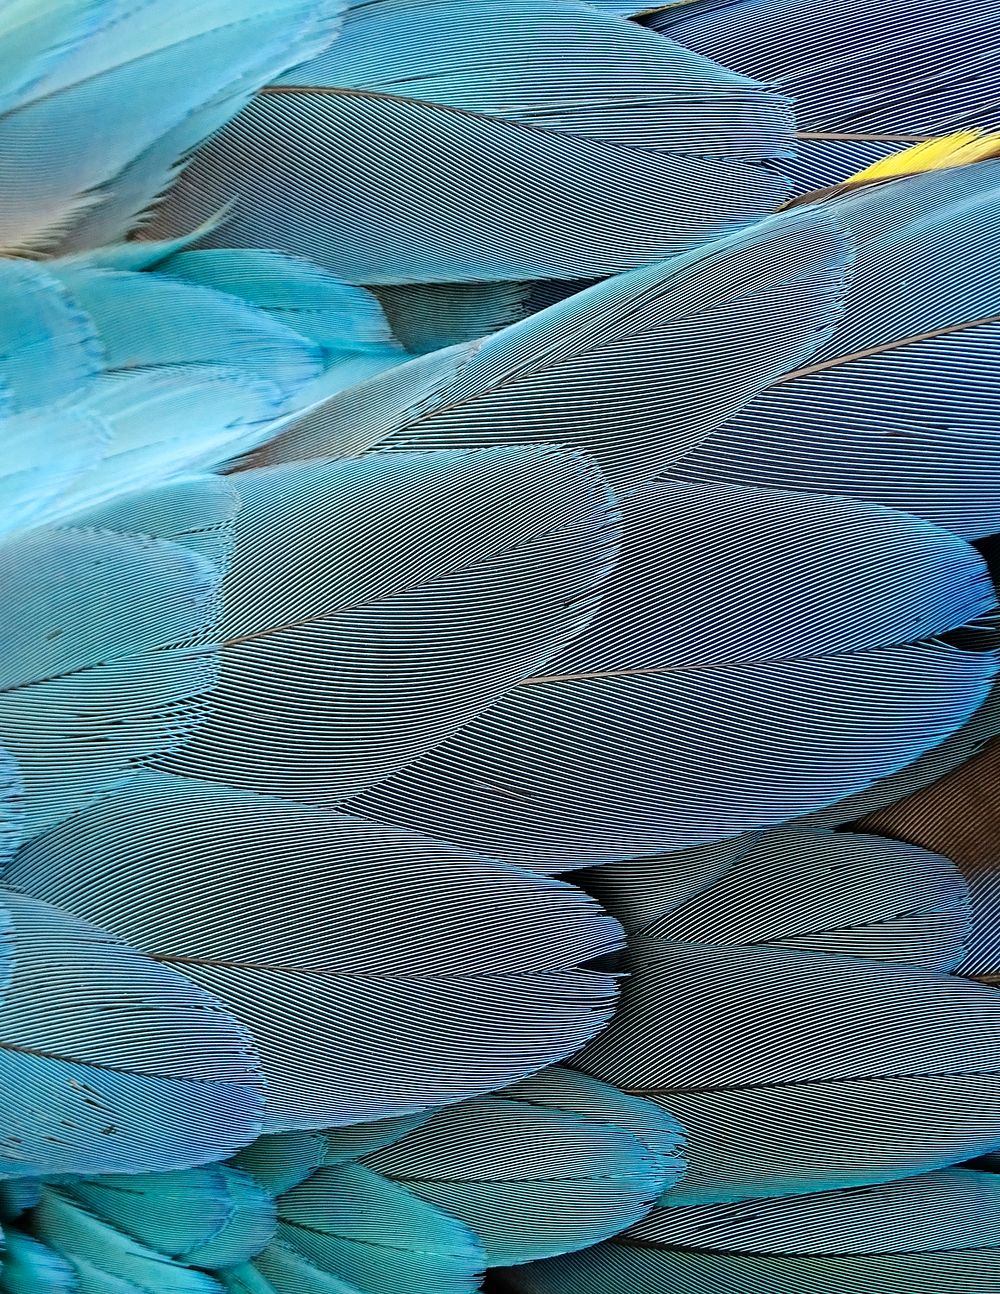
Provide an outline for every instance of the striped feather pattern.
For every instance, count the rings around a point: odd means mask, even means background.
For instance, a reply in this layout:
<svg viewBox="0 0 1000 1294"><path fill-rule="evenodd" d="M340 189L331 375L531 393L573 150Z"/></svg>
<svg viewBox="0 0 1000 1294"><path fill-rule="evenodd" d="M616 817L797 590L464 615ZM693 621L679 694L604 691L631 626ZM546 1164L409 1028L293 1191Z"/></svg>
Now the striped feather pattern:
<svg viewBox="0 0 1000 1294"><path fill-rule="evenodd" d="M321 455L346 456L373 447L392 451L446 449L556 440L594 455L616 489L627 489L655 475L724 422L786 370L810 359L838 317L847 252L842 235L821 211L806 210L678 259L606 281L479 342L425 356L326 403L269 444L255 462L289 461Z"/></svg>
<svg viewBox="0 0 1000 1294"><path fill-rule="evenodd" d="M841 321L810 362L781 376L764 395L669 469L677 479L749 484L851 495L915 513L972 539L1000 530L1000 427L992 399L1000 350L1000 163L993 162L866 189L824 205L847 225L859 243Z"/></svg>
<svg viewBox="0 0 1000 1294"><path fill-rule="evenodd" d="M906 1177L966 1159L1000 1143L1000 996L989 988L925 967L798 948L667 941L644 937L631 944L633 976L612 1026L573 1060L586 1073L663 1105L686 1128L688 1171L666 1202L685 1205L815 1192Z"/></svg>
<svg viewBox="0 0 1000 1294"><path fill-rule="evenodd" d="M638 492L625 505L626 538L622 558L594 624L541 673L514 688L492 709L410 767L350 803L353 810L524 865L553 871L694 846L773 824L840 798L903 766L956 729L985 698L996 667L990 652L963 649L942 635L989 610L995 598L984 567L969 545L910 517L845 500L659 483Z"/></svg>
<svg viewBox="0 0 1000 1294"><path fill-rule="evenodd" d="M207 1274L174 1262L164 1255L132 1239L79 1206L59 1189L48 1189L32 1216L32 1230L45 1243L60 1252L75 1270L82 1294L144 1294L147 1290L160 1294L219 1294L219 1284Z"/></svg>
<svg viewBox="0 0 1000 1294"><path fill-rule="evenodd" d="M3 1266L0 1276L0 1288L7 1294L78 1294L79 1286L73 1267L53 1250L30 1237L23 1235L16 1230L5 1228Z"/></svg>
<svg viewBox="0 0 1000 1294"><path fill-rule="evenodd" d="M229 1267L249 1260L271 1241L277 1222L275 1204L270 1194L246 1174L227 1166L213 1165L166 1174L126 1174L74 1179L58 1188L65 1196L120 1232L154 1250L187 1265L205 1268Z"/></svg>
<svg viewBox="0 0 1000 1294"><path fill-rule="evenodd" d="M991 0L885 0L873 5L847 0L701 0L695 3L667 6L640 19L645 25L702 54L793 98L801 152L793 171L799 193L842 181L879 156L874 150L895 151L916 139L974 126L993 129L1000 121L998 58L1000 51L1000 21Z"/></svg>
<svg viewBox="0 0 1000 1294"><path fill-rule="evenodd" d="M450 0L398 0L353 10L340 39L313 62L296 68L269 88L197 155L150 227L156 237L194 228L233 196L239 203L225 227L207 236L212 245L266 246L305 254L350 282L370 284L451 283L601 276L648 264L740 226L780 205L788 186L768 163L788 152L792 121L787 101L676 44L585 4L531 0L469 5Z"/></svg>
<svg viewBox="0 0 1000 1294"><path fill-rule="evenodd" d="M584 1253L511 1272L510 1289L526 1294L656 1294L800 1294L870 1294L874 1290L896 1294L990 1294L1000 1275L1000 1200L997 1179L985 1173L955 1169L886 1185L789 1200L657 1210L623 1237Z"/></svg>
<svg viewBox="0 0 1000 1294"><path fill-rule="evenodd" d="M471 1230L402 1187L354 1164L325 1168L279 1201L278 1256L284 1250L337 1277L348 1290L356 1287L360 1294L395 1294L402 1288L410 1294L475 1294L485 1262L483 1252ZM269 1249L256 1262L267 1277L277 1265Z"/></svg>
<svg viewBox="0 0 1000 1294"><path fill-rule="evenodd" d="M0 739L17 762L21 783L20 824L27 837L59 822L112 787L127 784L138 766L189 739L204 716L205 698L217 679L217 651L211 643L196 643L217 620L219 572L212 562L176 542L100 528L38 529L0 546L0 596L6 606L18 606L17 618L7 618L0 633ZM217 500L205 499L213 520ZM203 497L200 483L192 482L190 491Z"/></svg>
<svg viewBox="0 0 1000 1294"><path fill-rule="evenodd" d="M996 791L1000 777L1000 741L995 736L982 751L932 784L869 815L858 824L863 829L946 853L962 872L970 888L971 922L965 956L957 967L957 973L1000 983L1000 807Z"/></svg>
<svg viewBox="0 0 1000 1294"><path fill-rule="evenodd" d="M658 939L731 944L760 944L803 948L952 971L963 959L970 922L969 890L955 864L938 853L874 836L787 828L769 832L749 847L727 872L685 903L646 926L641 933ZM613 913L616 909L612 889L605 887L605 901Z"/></svg>
<svg viewBox="0 0 1000 1294"><path fill-rule="evenodd" d="M10 254L49 252L114 241L123 236L173 179L181 157L231 117L260 85L286 66L323 48L335 32L341 0L220 3L216 0L173 0L168 16L162 6L138 0L35 0L29 5L17 0L0 17L0 169L6 178L0 205L0 251Z"/></svg>
<svg viewBox="0 0 1000 1294"><path fill-rule="evenodd" d="M617 555L618 517L611 494L591 462L547 447L513 447L470 452L379 456L343 463L283 467L232 476L242 506L236 520L234 556L223 590L224 611L220 627L222 665L208 720L189 755L165 760L171 771L331 805L384 779L470 721L508 689L543 666L592 620L598 592ZM447 497L447 525L441 524L441 502Z"/></svg>
<svg viewBox="0 0 1000 1294"><path fill-rule="evenodd" d="M715 883L752 850L758 838L757 832L708 844L652 856L641 856L578 871L573 880L615 914L627 933L641 932L658 918L672 912Z"/></svg>
<svg viewBox="0 0 1000 1294"><path fill-rule="evenodd" d="M481 1239L490 1266L524 1262L589 1246L619 1231L648 1211L655 1199L677 1179L685 1165L678 1152L682 1138L678 1126L654 1106L624 1096L605 1086L556 1068L508 1090L502 1097L473 1100L443 1111L396 1143L365 1158L364 1164L465 1223Z"/></svg>
<svg viewBox="0 0 1000 1294"><path fill-rule="evenodd" d="M13 970L0 1015L0 1086L4 1094L4 1130L0 1145L0 1171L11 1178L44 1174L167 1170L221 1158L252 1140L260 1128L263 1100L256 1056L249 1036L211 995L94 925L25 895L4 891L3 904L12 920L4 952L13 958ZM39 1001L51 1006L39 1012Z"/></svg>
<svg viewBox="0 0 1000 1294"><path fill-rule="evenodd" d="M405 832L223 787L150 773L132 794L107 797L89 813L23 850L10 869L10 884L99 922L224 1001L256 1038L268 1080L267 1129L313 1128L362 1122L437 1106L508 1084L575 1051L607 1020L615 997L615 977L585 967L619 945L619 926L573 887L456 851ZM178 893L199 893L198 905L176 904ZM280 896L282 921L273 922L275 895Z"/></svg>

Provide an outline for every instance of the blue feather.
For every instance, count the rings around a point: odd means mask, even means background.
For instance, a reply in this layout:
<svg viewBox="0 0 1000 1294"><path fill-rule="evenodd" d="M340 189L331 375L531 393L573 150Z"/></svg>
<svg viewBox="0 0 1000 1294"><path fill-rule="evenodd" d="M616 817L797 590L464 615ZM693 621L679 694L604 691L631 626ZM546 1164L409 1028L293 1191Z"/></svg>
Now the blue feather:
<svg viewBox="0 0 1000 1294"><path fill-rule="evenodd" d="M275 3L175 0L169 10L137 0L44 0L31 11L18 2L0 18L0 39L8 42L0 70L0 170L5 175L0 205L0 247L8 252L37 252L79 246L97 231L86 225L103 220L102 242L120 238L168 185L182 155L236 112L254 90L280 69L323 48L334 33L341 0L323 0L319 5L290 0ZM128 174L137 164L141 175Z"/></svg>
<svg viewBox="0 0 1000 1294"><path fill-rule="evenodd" d="M659 483L635 492L625 507L625 549L600 612L589 628L539 675L513 688L485 714L406 769L349 803L351 810L518 863L551 871L689 847L771 825L831 803L906 765L959 727L985 699L998 664L976 641L963 649L945 636L991 611L996 599L983 562L964 541L913 518L856 501L779 492Z"/></svg>
<svg viewBox="0 0 1000 1294"><path fill-rule="evenodd" d="M694 3L667 6L640 19L646 26L748 77L753 77L794 99L800 154L788 171L800 193L842 181L872 161L920 139L971 127L996 128L1000 122L1000 17L992 0L882 0L868 4L850 0L698 0Z"/></svg>
<svg viewBox="0 0 1000 1294"><path fill-rule="evenodd" d="M206 240L213 245L266 246L307 255L348 281L368 285L595 277L654 262L746 223L780 204L787 185L765 162L787 153L792 126L787 101L675 44L585 4L531 0L472 5L451 0L395 0L352 10L341 37L322 55L282 77L200 151L149 228L156 238L185 232L237 197L231 218Z"/></svg>
<svg viewBox="0 0 1000 1294"><path fill-rule="evenodd" d="M278 799L149 773L130 792L107 796L89 811L22 849L8 871L10 883L110 929L224 1001L255 1037L268 1081L267 1130L325 1128L423 1110L509 1084L574 1051L606 1021L614 1002L615 976L584 967L617 948L620 929L581 891L398 831ZM198 904L178 904L178 893L199 893Z"/></svg>
<svg viewBox="0 0 1000 1294"><path fill-rule="evenodd" d="M510 1288L521 1294L659 1294L717 1294L873 1294L924 1294L993 1294L1000 1276L1000 1179L988 1173L957 1169L881 1186L798 1199L757 1202L752 1208L736 1205L658 1209L624 1236L586 1252L516 1270L509 1274Z"/></svg>
<svg viewBox="0 0 1000 1294"><path fill-rule="evenodd" d="M1000 420L994 394L1000 372L1000 162L987 163L874 186L820 204L851 231L858 249L842 319L811 362L783 376L755 402L669 469L673 479L771 486L849 495L909 511L972 539L1000 530Z"/></svg>
<svg viewBox="0 0 1000 1294"><path fill-rule="evenodd" d="M288 461L319 455L348 456L374 446L388 450L423 450L558 441L592 454L618 491L652 478L746 404L789 367L807 361L827 336L839 313L847 251L841 233L822 211L793 212L787 222L763 224L703 250L600 283L484 340L422 357L326 402L266 445L254 461Z"/></svg>
<svg viewBox="0 0 1000 1294"><path fill-rule="evenodd" d="M0 1013L0 1080L4 1093L4 1128L0 1144L0 1172L9 1177L170 1169L221 1158L252 1140L260 1128L263 1094L250 1037L217 1001L167 966L160 965L101 929L36 899L6 891L1 898L11 924L3 946L10 977Z"/></svg>
<svg viewBox="0 0 1000 1294"><path fill-rule="evenodd" d="M219 572L211 562L177 543L103 529L35 530L0 547L0 593L5 604L18 606L18 618L6 620L0 635L0 740L18 763L23 786L23 829L28 836L62 820L109 788L127 783L138 765L188 739L203 717L205 698L217 678L217 653L210 644L192 645L216 621Z"/></svg>

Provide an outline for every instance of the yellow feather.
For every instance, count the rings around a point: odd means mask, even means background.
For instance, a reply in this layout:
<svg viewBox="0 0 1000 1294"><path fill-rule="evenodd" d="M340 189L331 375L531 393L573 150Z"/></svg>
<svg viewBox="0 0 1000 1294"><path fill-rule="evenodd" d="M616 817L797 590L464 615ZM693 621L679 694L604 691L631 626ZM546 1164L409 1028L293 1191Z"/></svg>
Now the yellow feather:
<svg viewBox="0 0 1000 1294"><path fill-rule="evenodd" d="M968 165L1000 155L1000 133L984 133L978 130L970 130L922 142L880 160L851 177L844 185L858 184Z"/></svg>

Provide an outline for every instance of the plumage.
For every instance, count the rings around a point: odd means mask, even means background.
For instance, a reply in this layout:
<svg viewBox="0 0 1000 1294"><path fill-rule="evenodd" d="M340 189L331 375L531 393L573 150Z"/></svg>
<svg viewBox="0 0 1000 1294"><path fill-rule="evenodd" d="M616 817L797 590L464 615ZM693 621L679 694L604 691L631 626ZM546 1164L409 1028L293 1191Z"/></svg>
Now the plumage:
<svg viewBox="0 0 1000 1294"><path fill-rule="evenodd" d="M787 369L808 361L838 318L849 247L823 212L804 211L681 257L604 282L481 341L433 353L395 369L321 405L263 448L254 462L293 461L320 455L350 456L374 447L384 451L425 450L558 441L592 454L619 492L655 476L747 403Z"/></svg>
<svg viewBox="0 0 1000 1294"><path fill-rule="evenodd" d="M167 1174L124 1174L72 1179L59 1185L60 1194L125 1235L185 1265L203 1268L224 1268L246 1262L264 1248L273 1236L277 1220L274 1202L270 1194L250 1176L231 1167L214 1164Z"/></svg>
<svg viewBox="0 0 1000 1294"><path fill-rule="evenodd" d="M50 1174L165 1170L222 1158L254 1139L262 1124L263 1092L255 1049L249 1035L212 995L95 925L38 900L7 889L1 898L10 923L2 948L8 980L0 1009L0 1084L5 1114L0 1150L0 1172L12 1178Z"/></svg>
<svg viewBox="0 0 1000 1294"><path fill-rule="evenodd" d="M584 1248L618 1232L646 1213L659 1195L683 1173L682 1135L676 1122L661 1110L567 1071L553 1069L490 1098L480 1098L439 1113L405 1137L365 1157L363 1165L396 1182L470 1227L484 1246L488 1264L503 1266Z"/></svg>
<svg viewBox="0 0 1000 1294"><path fill-rule="evenodd" d="M996 845L1000 837L1000 815L996 792L1000 763L1000 743L994 735L985 748L935 782L865 816L856 827L947 854L963 874L970 890L971 919L964 957L956 968L957 973L1000 984L1000 861Z"/></svg>
<svg viewBox="0 0 1000 1294"><path fill-rule="evenodd" d="M697 1204L809 1193L915 1175L983 1153L1000 1141L1000 1000L992 989L926 966L772 943L710 943L642 937L630 945L633 976L612 1026L572 1061L586 1073L663 1105L686 1128L688 1170L666 1203Z"/></svg>
<svg viewBox="0 0 1000 1294"><path fill-rule="evenodd" d="M217 634L223 660L207 723L188 753L163 762L171 771L315 803L334 805L390 776L474 718L509 688L544 665L589 623L617 552L618 514L606 484L588 460L546 447L514 446L466 452L374 456L341 463L293 465L232 476L239 498L233 561L223 587L223 613ZM441 525L441 498L448 498L447 525Z"/></svg>
<svg viewBox="0 0 1000 1294"><path fill-rule="evenodd" d="M450 0L389 0L352 9L339 38L320 56L277 79L196 156L149 228L156 237L187 231L235 196L237 204L226 224L207 238L214 245L266 246L305 254L352 283L375 284L500 282L528 278L576 279L609 274L650 263L749 221L781 204L787 186L764 162L786 153L791 134L788 102L671 42L585 4L531 0L469 5Z"/></svg>
<svg viewBox="0 0 1000 1294"><path fill-rule="evenodd" d="M885 1185L788 1200L770 1200L753 1204L658 1209L624 1236L589 1251L512 1271L510 1288L524 1294L660 1294L776 1294L870 1294L874 1289L892 1294L990 1294L1000 1274L999 1179L990 1174L958 1169Z"/></svg>
<svg viewBox="0 0 1000 1294"><path fill-rule="evenodd" d="M971 127L991 127L999 124L997 55L1000 50L1000 24L990 0L916 0L889 0L872 5L849 0L697 0L693 3L665 5L639 18L646 26L746 76L756 78L794 99L797 135L795 160L782 163L801 192L840 182L863 167L924 138Z"/></svg>
<svg viewBox="0 0 1000 1294"><path fill-rule="evenodd" d="M323 1168L311 1178L282 1197L279 1203L279 1224L276 1243L255 1261L259 1270L276 1285L280 1294L296 1289L310 1290L312 1268L336 1277L334 1284L316 1283L317 1294L343 1294L347 1290L361 1294L395 1294L401 1287L415 1294L475 1294L486 1260L475 1235L463 1224L396 1184L357 1164Z"/></svg>
<svg viewBox="0 0 1000 1294"><path fill-rule="evenodd" d="M853 496L909 511L973 539L1000 529L1000 431L993 396L1000 356L1000 162L993 161L864 187L818 205L847 226L857 246L843 317L809 362L784 374L755 402L669 467L675 479L813 490Z"/></svg>
<svg viewBox="0 0 1000 1294"><path fill-rule="evenodd" d="M16 762L19 779L14 806L20 830L27 838L65 818L109 788L126 784L139 765L189 739L203 717L206 696L217 678L217 652L213 644L198 641L217 619L219 572L214 563L179 542L91 526L33 530L0 546L0 595L5 605L18 607L18 617L6 619L0 634L0 741ZM217 520L219 507L229 509L229 488L214 479L187 482L182 490L202 505L206 524Z"/></svg>
<svg viewBox="0 0 1000 1294"><path fill-rule="evenodd" d="M113 931L225 1003L255 1038L267 1083L266 1130L324 1128L418 1111L506 1085L577 1050L607 1019L615 1000L615 977L586 965L618 948L619 927L588 898L570 887L389 828L279 799L159 774L147 774L131 791L106 797L90 811L23 849L9 869L10 884ZM177 894L199 893L199 904L177 904Z"/></svg>
<svg viewBox="0 0 1000 1294"><path fill-rule="evenodd" d="M236 5L200 0L174 0L169 13L142 0L14 0L0 20L0 166L5 178L0 211L0 248L6 254L50 252L114 241L126 233L173 179L181 156L231 117L261 84L282 68L323 48L335 33L341 0L307 4L294 0L265 4L244 0Z"/></svg>
<svg viewBox="0 0 1000 1294"><path fill-rule="evenodd" d="M596 620L559 657L423 758L348 804L353 811L548 872L708 843L770 825L835 801L906 765L958 727L986 697L996 668L988 634L965 641L953 632L991 611L995 595L979 555L961 540L907 516L853 501L789 493L655 483L626 500L623 556Z"/></svg>

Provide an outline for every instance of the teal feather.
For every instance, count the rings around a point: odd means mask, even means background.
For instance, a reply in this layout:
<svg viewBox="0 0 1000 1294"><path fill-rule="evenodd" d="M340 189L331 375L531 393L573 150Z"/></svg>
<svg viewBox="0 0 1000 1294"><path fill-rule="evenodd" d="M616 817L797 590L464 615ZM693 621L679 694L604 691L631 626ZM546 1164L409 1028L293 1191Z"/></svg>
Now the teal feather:
<svg viewBox="0 0 1000 1294"><path fill-rule="evenodd" d="M516 443L563 442L594 456L616 489L628 489L656 475L749 402L786 369L809 360L838 317L848 252L840 233L823 212L799 211L781 223L769 222L700 251L599 284L482 341L427 355L328 401L267 445L254 462L288 461L319 455L349 456L373 447L392 451L446 449Z"/></svg>
<svg viewBox="0 0 1000 1294"><path fill-rule="evenodd" d="M7 891L2 901L12 923L3 950L13 963L0 1017L0 1084L4 1092L4 1128L0 1144L0 1172L9 1177L167 1169L192 1165L227 1155L253 1139L260 1127L263 1097L250 1037L216 1000L168 967L159 964L99 928L43 902Z"/></svg>
<svg viewBox="0 0 1000 1294"><path fill-rule="evenodd" d="M246 1262L266 1246L272 1238L277 1218L272 1196L249 1176L229 1166L210 1165L166 1174L127 1174L75 1179L60 1186L61 1192L98 1218L142 1244L181 1263L202 1268L223 1268Z"/></svg>
<svg viewBox="0 0 1000 1294"><path fill-rule="evenodd" d="M309 1129L377 1120L438 1106L509 1084L575 1051L606 1021L614 1004L616 979L587 965L618 948L619 928L589 898L571 887L422 839L410 833L226 787L149 773L127 792L107 796L90 811L23 849L9 869L10 884L108 928L225 1003L255 1037L268 1083L266 1130ZM178 893L199 893L198 904L177 904ZM275 896L281 896L282 922L273 923Z"/></svg>
<svg viewBox="0 0 1000 1294"><path fill-rule="evenodd" d="M0 208L0 247L10 253L50 251L80 243L79 225L107 203L117 206L114 234L104 228L102 242L120 238L173 179L181 154L239 110L249 94L280 69L323 48L334 33L340 0L327 0L318 7L291 0L265 5L249 0L238 5L179 0L166 12L139 0L84 0L69 6L62 0L44 0L30 12L18 2L0 18L0 40L9 40L0 75L0 131L0 166L6 178ZM123 205L115 187L131 166L167 138L171 142L168 155L158 155Z"/></svg>
<svg viewBox="0 0 1000 1294"><path fill-rule="evenodd" d="M0 1270L0 1290L5 1294L78 1294L78 1285L73 1267L56 1252L40 1242L12 1228L5 1228L2 1272Z"/></svg>

